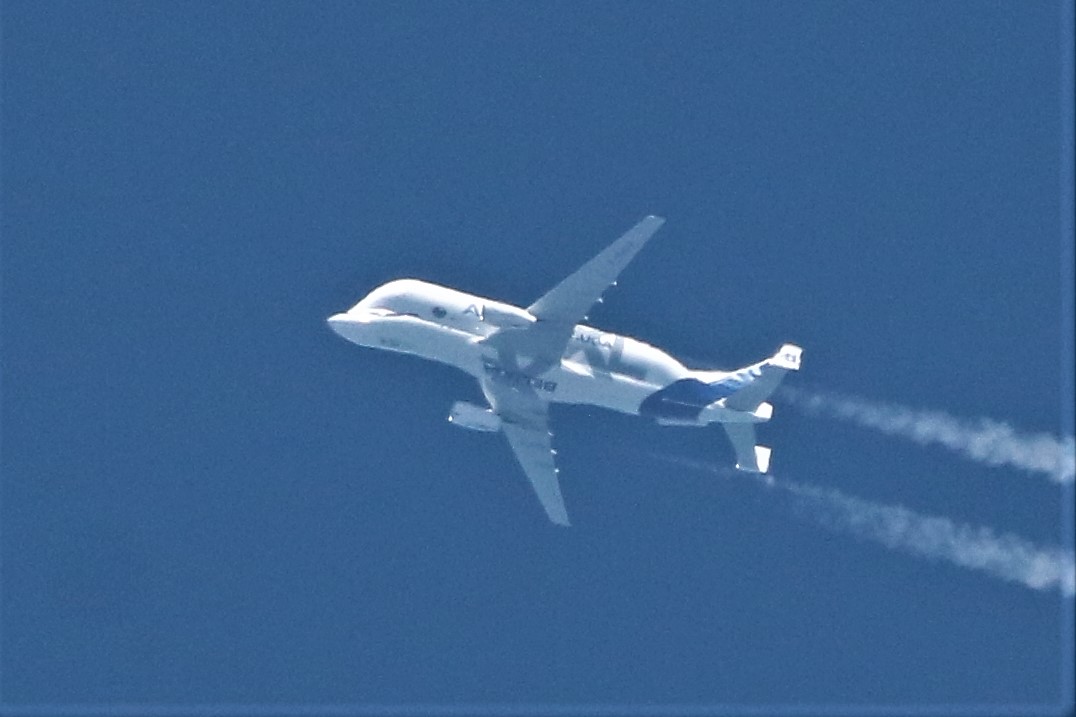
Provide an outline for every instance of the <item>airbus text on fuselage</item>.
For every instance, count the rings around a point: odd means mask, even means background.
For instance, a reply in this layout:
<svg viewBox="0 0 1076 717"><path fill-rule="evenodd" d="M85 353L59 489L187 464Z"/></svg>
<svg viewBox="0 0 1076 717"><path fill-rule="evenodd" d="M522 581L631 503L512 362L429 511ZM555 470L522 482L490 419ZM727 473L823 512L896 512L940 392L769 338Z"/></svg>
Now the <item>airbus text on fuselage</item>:
<svg viewBox="0 0 1076 717"><path fill-rule="evenodd" d="M352 308L327 319L331 329L349 341L367 347L407 353L454 366L476 378L488 405L455 402L447 419L461 428L504 433L551 522L570 525L558 481L548 417L550 403L585 404L651 418L664 425L700 426L721 423L732 443L738 470L767 473L771 449L756 444L754 425L770 419L773 407L765 401L787 372L799 369L802 350L786 343L772 357L733 372L692 370L663 351L641 341L580 324L589 309L665 221L650 215L526 309L415 279L394 280L375 289Z"/></svg>

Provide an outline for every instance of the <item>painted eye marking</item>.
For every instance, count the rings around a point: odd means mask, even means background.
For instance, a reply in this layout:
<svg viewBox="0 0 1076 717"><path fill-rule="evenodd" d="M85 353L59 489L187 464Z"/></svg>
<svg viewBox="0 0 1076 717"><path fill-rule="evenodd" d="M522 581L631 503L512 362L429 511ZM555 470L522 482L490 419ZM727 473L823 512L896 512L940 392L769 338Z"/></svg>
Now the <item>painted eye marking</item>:
<svg viewBox="0 0 1076 717"><path fill-rule="evenodd" d="M437 318L441 318L445 317L447 312L444 308L437 306L432 309L433 315Z"/></svg>

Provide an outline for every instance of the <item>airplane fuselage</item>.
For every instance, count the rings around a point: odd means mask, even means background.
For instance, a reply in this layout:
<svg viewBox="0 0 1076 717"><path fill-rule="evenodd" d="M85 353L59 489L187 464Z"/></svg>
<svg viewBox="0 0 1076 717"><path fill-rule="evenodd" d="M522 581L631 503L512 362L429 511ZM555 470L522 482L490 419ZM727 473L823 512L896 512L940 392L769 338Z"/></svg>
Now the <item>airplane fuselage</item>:
<svg viewBox="0 0 1076 717"><path fill-rule="evenodd" d="M550 521L561 526L571 525L560 488L550 427L549 404L584 404L655 419L659 424L697 426L720 423L731 443L739 471L767 473L772 449L757 444L754 424L770 420L774 408L766 400L789 371L799 370L802 348L784 343L773 356L735 371L691 370L664 351L641 341L581 324L589 310L665 221L654 214L646 217L525 309L416 279L399 279L377 287L348 311L328 317L329 326L348 341L367 347L414 355L456 367L476 378L487 405L455 401L446 420L463 429L503 434Z"/></svg>
<svg viewBox="0 0 1076 717"><path fill-rule="evenodd" d="M346 312L329 317L329 326L348 341L367 347L409 354L451 365L481 380L489 380L533 392L546 402L593 405L632 415L647 415L667 424L704 425L714 422L756 422L769 417L725 409L719 400L682 411L656 404L652 398L672 385L700 376L664 351L636 339L582 325L575 326L559 364L537 371L527 370L525 360L509 366L483 340L501 330L522 329L536 322L536 318L520 307L423 281L402 278L380 286ZM708 371L707 378L716 379L729 374Z"/></svg>

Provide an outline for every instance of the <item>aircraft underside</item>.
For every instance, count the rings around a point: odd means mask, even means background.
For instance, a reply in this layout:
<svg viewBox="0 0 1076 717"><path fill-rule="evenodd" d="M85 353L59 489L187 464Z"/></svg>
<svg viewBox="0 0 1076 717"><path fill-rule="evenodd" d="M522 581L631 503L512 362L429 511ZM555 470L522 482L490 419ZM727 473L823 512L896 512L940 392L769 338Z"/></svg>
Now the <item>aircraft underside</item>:
<svg viewBox="0 0 1076 717"><path fill-rule="evenodd" d="M718 422L725 429L736 455L736 468L753 472L767 472L771 449L756 444L754 424L769 421L774 409L766 400L788 372L799 369L802 350L786 343L772 357L733 372L691 370L661 350L632 338L605 332L578 323L665 220L649 216L526 309L415 279L396 280L377 288L348 311L328 318L329 325L345 339L360 345L414 355L452 365L476 377L488 407L458 400L451 408L448 419L459 427L504 434L552 523L568 526L569 522L560 489L548 421L548 406L552 403L586 404L650 418L663 425L700 426Z"/></svg>

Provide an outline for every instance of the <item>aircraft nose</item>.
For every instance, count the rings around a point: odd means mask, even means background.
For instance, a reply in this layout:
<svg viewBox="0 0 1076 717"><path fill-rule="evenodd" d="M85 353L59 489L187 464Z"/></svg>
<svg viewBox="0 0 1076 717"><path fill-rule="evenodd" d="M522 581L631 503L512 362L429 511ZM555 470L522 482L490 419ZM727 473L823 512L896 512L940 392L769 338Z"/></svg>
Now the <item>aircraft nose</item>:
<svg viewBox="0 0 1076 717"><path fill-rule="evenodd" d="M337 313L327 318L326 321L327 325L335 332L342 335L342 329L348 322L348 316L344 313Z"/></svg>

